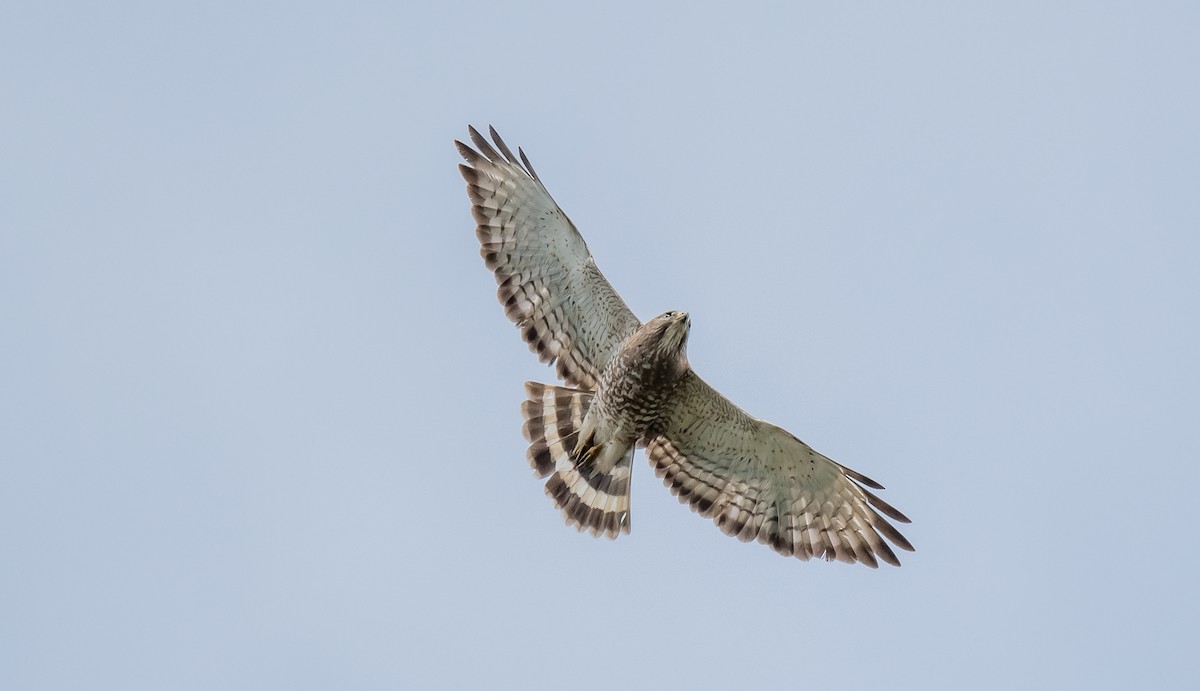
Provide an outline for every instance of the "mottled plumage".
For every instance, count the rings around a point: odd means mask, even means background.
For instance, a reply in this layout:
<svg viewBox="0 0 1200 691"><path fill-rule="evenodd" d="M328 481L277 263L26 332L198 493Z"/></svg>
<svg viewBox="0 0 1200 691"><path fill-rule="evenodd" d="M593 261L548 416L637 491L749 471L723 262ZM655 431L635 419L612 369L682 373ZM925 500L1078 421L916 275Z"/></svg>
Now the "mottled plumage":
<svg viewBox="0 0 1200 691"><path fill-rule="evenodd" d="M527 382L523 432L529 441L528 460L567 522L582 530L613 538L630 530L629 492L633 452L643 445L655 471L674 494L729 535L766 544L781 554L806 559L817 557L877 566L879 560L899 566L898 558L883 538L910 552L913 546L883 517L907 523L909 519L866 489L883 489L872 480L825 457L783 429L750 416L707 385L689 366L685 350L691 322L686 313L670 311L642 325L599 271L581 235L545 189L522 150L516 157L492 128L491 142L469 127L475 149L455 141L468 165L460 165L476 221L483 259L499 283L498 298L528 344L544 363L553 363L566 388Z"/></svg>

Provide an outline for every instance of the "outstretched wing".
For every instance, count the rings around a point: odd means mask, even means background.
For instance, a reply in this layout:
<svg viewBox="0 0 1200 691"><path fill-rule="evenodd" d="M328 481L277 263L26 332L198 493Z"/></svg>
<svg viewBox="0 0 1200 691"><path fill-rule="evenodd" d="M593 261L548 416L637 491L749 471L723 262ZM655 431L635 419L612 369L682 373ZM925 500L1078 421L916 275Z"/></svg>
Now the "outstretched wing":
<svg viewBox="0 0 1200 691"><path fill-rule="evenodd" d="M705 517L712 518L721 530L744 541L756 539L782 554L806 560L814 556L877 567L877 558L899 567L899 561L881 535L900 548L911 551L915 548L879 513L906 524L910 520L862 486L883 489L872 480L825 457L783 429L748 415L690 371L674 392L660 428L653 430L646 449L656 473L677 497Z"/></svg>
<svg viewBox="0 0 1200 691"><path fill-rule="evenodd" d="M493 128L489 128L494 147L472 127L468 131L478 151L456 140L455 145L468 164L458 166L466 181L484 261L499 282L498 297L508 315L543 363L557 362L556 373L572 388L595 390L604 367L617 348L641 324L598 269L580 233L547 192L521 150L519 162Z"/></svg>

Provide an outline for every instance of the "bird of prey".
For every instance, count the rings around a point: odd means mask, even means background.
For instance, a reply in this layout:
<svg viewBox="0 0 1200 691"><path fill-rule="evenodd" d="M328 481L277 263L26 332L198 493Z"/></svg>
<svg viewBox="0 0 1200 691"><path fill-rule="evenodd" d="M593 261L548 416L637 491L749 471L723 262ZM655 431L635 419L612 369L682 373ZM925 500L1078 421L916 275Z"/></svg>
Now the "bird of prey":
<svg viewBox="0 0 1200 691"><path fill-rule="evenodd" d="M492 127L490 142L473 127L468 128L474 147L454 141L467 165L458 165L467 186L483 260L498 281L498 299L532 351L554 368L566 387L527 382L523 431L530 443L527 457L537 477L546 479L545 490L571 526L611 538L629 532L631 465L635 447L644 447L655 472L675 495L729 536L764 543L780 554L806 560L815 557L877 567L879 560L899 567L900 561L884 539L909 552L914 547L883 516L908 524L909 519L870 491L883 486L821 454L784 429L749 415L708 385L691 369L685 352L691 324L687 312L668 311L642 324L601 273L580 233L550 195L522 150L516 156Z"/></svg>

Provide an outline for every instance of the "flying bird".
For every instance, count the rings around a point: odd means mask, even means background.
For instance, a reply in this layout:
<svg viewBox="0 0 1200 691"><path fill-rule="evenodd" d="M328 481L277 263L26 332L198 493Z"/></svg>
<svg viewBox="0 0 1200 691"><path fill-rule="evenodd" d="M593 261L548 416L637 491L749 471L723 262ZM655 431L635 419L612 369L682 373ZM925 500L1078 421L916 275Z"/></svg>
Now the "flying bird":
<svg viewBox="0 0 1200 691"><path fill-rule="evenodd" d="M885 517L908 524L909 519L870 491L883 486L817 452L790 432L746 413L707 384L692 369L685 354L691 320L685 311L668 311L642 324L600 271L579 231L549 194L522 149L515 155L492 127L491 142L469 126L473 147L454 141L466 164L458 166L466 182L483 259L498 281L498 299L532 351L555 370L566 386L527 382L522 407L529 463L569 525L611 538L630 531L630 482L634 448L643 447L653 468L673 494L728 535L764 543L780 554L806 560L815 557L877 567L879 561L901 565L885 538L903 551L915 549Z"/></svg>

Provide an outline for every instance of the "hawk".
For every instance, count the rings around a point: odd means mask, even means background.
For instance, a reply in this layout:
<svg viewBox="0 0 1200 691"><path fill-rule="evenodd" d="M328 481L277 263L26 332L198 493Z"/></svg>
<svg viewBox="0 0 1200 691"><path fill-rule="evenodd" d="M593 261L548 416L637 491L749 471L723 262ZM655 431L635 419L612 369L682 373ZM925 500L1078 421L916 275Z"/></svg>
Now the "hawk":
<svg viewBox="0 0 1200 691"><path fill-rule="evenodd" d="M654 470L673 494L728 535L764 543L780 554L806 560L815 557L877 567L880 560L899 567L900 561L884 539L909 552L915 548L883 516L908 524L910 519L869 491L883 486L821 454L784 429L749 415L708 385L690 367L685 350L691 324L687 312L668 311L642 324L600 272L581 234L550 195L521 149L516 157L492 127L491 142L469 126L473 147L454 141L467 165L458 165L465 180L485 264L494 273L504 311L542 362L553 365L566 387L527 382L523 431L530 443L526 458L569 525L611 538L630 531L630 481L634 448L643 447Z"/></svg>

